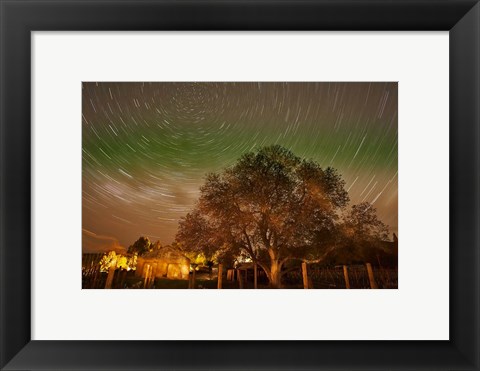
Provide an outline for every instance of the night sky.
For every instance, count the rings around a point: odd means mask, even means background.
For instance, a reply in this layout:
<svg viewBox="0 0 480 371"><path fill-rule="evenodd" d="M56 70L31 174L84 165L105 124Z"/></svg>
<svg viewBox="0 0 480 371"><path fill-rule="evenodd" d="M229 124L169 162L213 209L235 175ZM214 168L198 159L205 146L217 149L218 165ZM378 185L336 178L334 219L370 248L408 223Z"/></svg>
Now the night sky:
<svg viewBox="0 0 480 371"><path fill-rule="evenodd" d="M120 83L87 82L82 85L82 167L83 251L92 251L127 247L142 235L166 244L174 240L179 218L189 212L197 198L206 173L220 170L232 164L244 153L266 145L279 144L290 149L298 156L314 159L324 167L331 166L339 170L346 182L352 205L364 201L373 203L381 220L389 226L390 231L398 234L397 143L398 136L397 83L384 82L364 83Z"/></svg>

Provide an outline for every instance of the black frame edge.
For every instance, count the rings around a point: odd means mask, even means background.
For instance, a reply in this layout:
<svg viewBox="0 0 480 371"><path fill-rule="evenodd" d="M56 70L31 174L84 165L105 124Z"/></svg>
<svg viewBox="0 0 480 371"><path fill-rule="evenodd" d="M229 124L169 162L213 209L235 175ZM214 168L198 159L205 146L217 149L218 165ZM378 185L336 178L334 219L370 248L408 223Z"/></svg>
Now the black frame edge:
<svg viewBox="0 0 480 371"><path fill-rule="evenodd" d="M450 30L479 0L287 0L102 0L1 0L3 7L9 12L8 19L16 23L15 32L22 29L35 30L79 30L102 31L139 30L143 31L156 30L263 30L271 31L290 30L366 31L397 30Z"/></svg>
<svg viewBox="0 0 480 371"><path fill-rule="evenodd" d="M31 288L30 254L31 236L31 190L30 106L30 32L24 22L19 22L18 17L11 17L7 3L2 1L0 5L1 48L0 91L0 170L0 278L1 282L0 299L0 368L26 345L30 342L31 326L30 308L31 304L30 292ZM14 60L23 61L15 68ZM10 54L14 48L14 55Z"/></svg>
<svg viewBox="0 0 480 371"><path fill-rule="evenodd" d="M450 246L457 246L456 251L450 251L450 335L453 343L470 361L476 368L480 368L480 345L479 341L480 327L480 277L479 273L480 259L479 243L480 239L480 200L479 196L480 182L480 18L480 4L476 4L450 31L450 237ZM463 246L476 246L469 249ZM458 233L462 230L469 233Z"/></svg>

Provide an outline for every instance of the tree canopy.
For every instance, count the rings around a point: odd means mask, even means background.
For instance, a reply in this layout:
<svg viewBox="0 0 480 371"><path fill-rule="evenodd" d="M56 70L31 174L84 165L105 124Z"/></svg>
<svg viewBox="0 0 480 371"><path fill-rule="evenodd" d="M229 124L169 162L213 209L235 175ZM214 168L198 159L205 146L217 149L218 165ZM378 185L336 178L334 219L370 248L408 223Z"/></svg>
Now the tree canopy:
<svg viewBox="0 0 480 371"><path fill-rule="evenodd" d="M220 260L235 256L244 255L260 265L266 273L273 287L280 286L283 265L289 260L319 261L334 249L339 240L340 218L349 201L344 181L335 169L328 167L323 169L314 161L299 158L290 151L280 146L276 145L245 154L240 158L236 164L220 173L210 173L200 191L200 197L194 210L180 222L177 239L189 248L205 252L209 256L215 256Z"/></svg>
<svg viewBox="0 0 480 371"><path fill-rule="evenodd" d="M379 220L376 214L376 209L369 202L364 202L353 206L343 214L337 237L336 249L331 252L325 262L327 263L346 264L351 264L367 262L378 263L385 265L396 265L398 243L388 241L388 228L383 222Z"/></svg>
<svg viewBox="0 0 480 371"><path fill-rule="evenodd" d="M131 245L128 248L127 252L130 254L136 253L140 256L144 254L160 247L160 243L157 241L156 243L152 243L149 239L148 237L144 237L142 236L136 241Z"/></svg>

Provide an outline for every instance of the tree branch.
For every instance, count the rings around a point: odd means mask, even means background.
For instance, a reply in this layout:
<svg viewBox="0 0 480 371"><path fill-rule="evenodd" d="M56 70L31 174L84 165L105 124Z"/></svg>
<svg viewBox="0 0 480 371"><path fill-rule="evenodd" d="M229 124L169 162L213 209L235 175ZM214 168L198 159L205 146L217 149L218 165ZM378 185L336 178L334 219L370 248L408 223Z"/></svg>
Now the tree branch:
<svg viewBox="0 0 480 371"><path fill-rule="evenodd" d="M337 246L333 245L324 252L322 256L316 259L311 260L305 259L300 259L302 260L306 263L309 264L318 263L324 260L336 247Z"/></svg>
<svg viewBox="0 0 480 371"><path fill-rule="evenodd" d="M247 252L251 255L252 260L256 260L256 256L252 245L249 237L247 233L245 228L244 227L243 232L247 242L247 247L249 248L246 248Z"/></svg>

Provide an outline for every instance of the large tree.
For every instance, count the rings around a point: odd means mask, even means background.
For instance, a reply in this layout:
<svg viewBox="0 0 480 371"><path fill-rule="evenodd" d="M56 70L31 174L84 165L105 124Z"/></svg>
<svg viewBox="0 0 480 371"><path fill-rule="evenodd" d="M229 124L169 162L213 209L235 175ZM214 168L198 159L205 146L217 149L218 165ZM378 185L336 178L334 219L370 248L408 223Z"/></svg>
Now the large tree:
<svg viewBox="0 0 480 371"><path fill-rule="evenodd" d="M353 205L349 211L344 216L343 220L340 246L335 253L338 258L338 262L346 263L361 262L367 262L376 263L380 256L396 255L396 251L394 251L391 243L386 241L389 241L388 232L388 227L377 217L376 210L369 202L364 202L357 205ZM391 249L386 249L387 245Z"/></svg>
<svg viewBox="0 0 480 371"><path fill-rule="evenodd" d="M236 164L220 173L208 174L205 184L201 188L200 197L194 210L180 222L177 239L190 248L216 252L219 257L231 255L245 254L261 266L266 273L272 287L281 287L282 266L289 260L296 259L307 261L318 261L334 248L338 226L339 215L348 202L348 195L344 188L344 182L334 168L322 169L316 162L299 158L288 150L280 146L271 146L243 155Z"/></svg>
<svg viewBox="0 0 480 371"><path fill-rule="evenodd" d="M144 237L142 236L136 241L131 245L129 247L127 251L130 254L136 253L140 256L152 250L153 245L150 241L148 237Z"/></svg>

